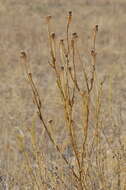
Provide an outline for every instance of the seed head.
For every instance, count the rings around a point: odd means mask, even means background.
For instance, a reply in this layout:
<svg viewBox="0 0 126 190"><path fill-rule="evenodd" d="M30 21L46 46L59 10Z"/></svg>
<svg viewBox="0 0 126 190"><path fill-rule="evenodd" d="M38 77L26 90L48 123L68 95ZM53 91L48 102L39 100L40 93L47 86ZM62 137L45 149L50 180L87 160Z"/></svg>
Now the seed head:
<svg viewBox="0 0 126 190"><path fill-rule="evenodd" d="M49 14L46 18L46 21L49 22L51 20L52 16L50 15Z"/></svg>
<svg viewBox="0 0 126 190"><path fill-rule="evenodd" d="M68 68L71 73L72 68L70 67Z"/></svg>
<svg viewBox="0 0 126 190"><path fill-rule="evenodd" d="M20 53L20 57L26 59L27 55L25 51L21 51Z"/></svg>
<svg viewBox="0 0 126 190"><path fill-rule="evenodd" d="M69 16L72 16L72 11L69 11Z"/></svg>
<svg viewBox="0 0 126 190"><path fill-rule="evenodd" d="M55 39L56 36L54 32L51 34L52 39Z"/></svg>
<svg viewBox="0 0 126 190"><path fill-rule="evenodd" d="M70 24L72 17L72 11L69 11L68 20L68 24Z"/></svg>
<svg viewBox="0 0 126 190"><path fill-rule="evenodd" d="M72 32L72 37L75 39L79 38L78 37L77 33L75 31L73 34Z"/></svg>
<svg viewBox="0 0 126 190"><path fill-rule="evenodd" d="M31 79L32 77L32 73L30 71L28 74Z"/></svg>
<svg viewBox="0 0 126 190"><path fill-rule="evenodd" d="M62 43L65 41L62 39L59 41Z"/></svg>
<svg viewBox="0 0 126 190"><path fill-rule="evenodd" d="M98 25L95 25L95 31L98 32Z"/></svg>
<svg viewBox="0 0 126 190"><path fill-rule="evenodd" d="M64 71L64 66L61 66L61 70Z"/></svg>
<svg viewBox="0 0 126 190"><path fill-rule="evenodd" d="M53 120L52 119L48 121L51 125L53 121Z"/></svg>
<svg viewBox="0 0 126 190"><path fill-rule="evenodd" d="M91 51L91 55L94 57L95 57L97 53L92 49Z"/></svg>

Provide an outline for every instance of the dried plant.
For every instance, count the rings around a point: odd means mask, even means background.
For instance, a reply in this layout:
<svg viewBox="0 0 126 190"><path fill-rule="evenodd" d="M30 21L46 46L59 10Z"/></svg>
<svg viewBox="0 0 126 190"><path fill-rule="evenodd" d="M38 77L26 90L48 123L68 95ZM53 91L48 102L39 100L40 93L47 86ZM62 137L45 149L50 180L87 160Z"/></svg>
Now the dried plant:
<svg viewBox="0 0 126 190"><path fill-rule="evenodd" d="M107 151L110 150L116 158L117 175L116 173L117 181L117 190L126 188L121 183L121 178L122 174L121 170L124 163L120 161L124 156L124 150L122 145L122 151L117 155L104 131L105 125L102 100L103 100L103 89L104 81L98 81L96 72L97 62L96 42L98 33L98 25L95 25L92 31L92 46L90 52L90 57L91 63L89 62L90 72L87 71L85 64L82 60L78 46L79 36L76 32L71 33L72 13L70 10L67 18L66 33L66 39L62 39L58 40L55 33L51 31L51 23L52 17L48 16L46 19L48 28L49 50L49 64L53 70L56 80L57 86L59 90L61 99L62 107L64 115L60 115L64 122L64 128L68 140L64 140L62 145L57 143L57 139L51 130L50 125L53 125L53 120L47 121L43 113L44 111L42 107L43 102L41 100L39 92L33 79L32 73L29 65L28 56L25 51L21 51L21 61L24 66L27 78L33 94L33 101L37 109L37 114L40 120L42 127L47 135L48 137L48 141L52 143L55 151L60 157L60 165L56 159L49 161L56 164L56 173L54 170L50 170L46 164L44 152L37 144L37 139L35 126L28 128L31 138L31 143L34 157L37 167L34 169L32 165L32 161L25 147L25 137L18 134L18 141L20 145L20 150L24 153L24 157L26 161L27 171L30 176L32 186L34 183L34 189L76 189L81 190L100 189L104 190L109 189L114 190L113 181L109 181L108 162ZM71 162L65 155L64 150L66 146L70 146L73 154ZM83 81L80 81L77 70L78 66L82 68ZM63 169L67 167L67 170ZM48 152L48 145L47 150Z"/></svg>

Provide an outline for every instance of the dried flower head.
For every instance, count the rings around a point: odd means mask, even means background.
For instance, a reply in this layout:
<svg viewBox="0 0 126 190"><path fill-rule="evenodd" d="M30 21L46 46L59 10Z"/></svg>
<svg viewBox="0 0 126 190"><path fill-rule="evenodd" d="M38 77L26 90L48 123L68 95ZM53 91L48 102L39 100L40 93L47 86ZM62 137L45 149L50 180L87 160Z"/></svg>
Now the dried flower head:
<svg viewBox="0 0 126 190"><path fill-rule="evenodd" d="M91 55L94 57L95 57L97 53L92 49L91 51Z"/></svg>
<svg viewBox="0 0 126 190"><path fill-rule="evenodd" d="M32 77L32 73L30 71L28 74L31 79Z"/></svg>
<svg viewBox="0 0 126 190"><path fill-rule="evenodd" d="M72 11L69 11L69 16L72 16Z"/></svg>
<svg viewBox="0 0 126 190"><path fill-rule="evenodd" d="M61 70L64 71L64 66L61 66Z"/></svg>
<svg viewBox="0 0 126 190"><path fill-rule="evenodd" d="M62 39L59 41L62 43L65 41Z"/></svg>
<svg viewBox="0 0 126 190"><path fill-rule="evenodd" d="M25 51L21 51L20 53L20 57L26 59L27 55Z"/></svg>
<svg viewBox="0 0 126 190"><path fill-rule="evenodd" d="M69 11L68 19L68 23L69 25L72 19L72 11Z"/></svg>
<svg viewBox="0 0 126 190"><path fill-rule="evenodd" d="M51 34L52 39L55 39L56 36L54 32L52 33Z"/></svg>
<svg viewBox="0 0 126 190"><path fill-rule="evenodd" d="M98 25L95 25L95 31L98 32Z"/></svg>
<svg viewBox="0 0 126 190"><path fill-rule="evenodd" d="M53 120L52 119L48 121L51 125L53 121Z"/></svg>
<svg viewBox="0 0 126 190"><path fill-rule="evenodd" d="M50 15L49 14L46 18L46 21L49 22L51 20L52 16Z"/></svg>
<svg viewBox="0 0 126 190"><path fill-rule="evenodd" d="M75 31L73 34L72 32L72 37L75 39L79 38L78 37L77 33Z"/></svg>

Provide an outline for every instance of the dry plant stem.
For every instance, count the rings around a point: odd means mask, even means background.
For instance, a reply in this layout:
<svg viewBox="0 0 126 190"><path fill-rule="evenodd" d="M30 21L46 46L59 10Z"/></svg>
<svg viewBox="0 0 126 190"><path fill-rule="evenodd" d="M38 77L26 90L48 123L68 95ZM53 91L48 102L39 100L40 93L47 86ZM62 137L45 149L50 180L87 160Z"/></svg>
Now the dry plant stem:
<svg viewBox="0 0 126 190"><path fill-rule="evenodd" d="M67 94L65 97L66 97L65 101L63 101L65 114L66 125L69 130L70 137L72 146L73 148L73 152L74 150L75 155L78 165L79 169L80 167L80 162L78 157L78 153L76 145L75 141L76 142L74 135L73 126L72 116L73 102L71 102L70 98L69 100ZM62 88L64 87L60 86L59 87L59 88L61 92L63 91Z"/></svg>
<svg viewBox="0 0 126 190"><path fill-rule="evenodd" d="M73 39L71 40L72 52L72 57L73 69L74 73L72 76L72 72L70 67L69 70L69 72L72 80L75 86L78 91L79 92L80 92L80 88L77 81L76 71L75 58L75 40Z"/></svg>
<svg viewBox="0 0 126 190"><path fill-rule="evenodd" d="M64 76L65 73L65 78L63 76L63 81L63 83L59 86L58 86L61 92L61 96L63 94L62 91L64 91L65 100L64 97L62 97L64 106L64 110L65 114L66 125L69 131L70 139L74 154L75 154L75 158L76 158L79 170L79 174L81 170L80 160L79 159L78 152L77 148L76 141L74 134L73 124L72 117L72 113L74 101L72 100L74 100L74 96L75 86L76 84L76 88L80 91L80 90L77 84L76 73L75 61L74 60L75 59L74 44L72 46L73 48L72 55L73 53L73 61L72 59L73 63L74 71L74 75L72 76L71 68L67 66L68 67L65 67L65 63L64 62L65 71L63 68L63 75ZM67 89L69 88L68 77L68 68L69 70L71 75L71 79L72 77L74 83L73 94L72 99L70 99L70 96L69 91L63 89ZM61 58L62 62L65 60L63 59L65 51L64 50L63 41L59 42L61 43L61 50L60 48ZM80 179L80 176L79 178L80 184L82 190L82 183ZM65 84L65 80L66 78L67 82ZM74 41L72 42L74 43Z"/></svg>
<svg viewBox="0 0 126 190"><path fill-rule="evenodd" d="M72 71L70 67L69 70L70 76L75 86L79 93L81 93L80 89L77 82L74 77L72 73Z"/></svg>
<svg viewBox="0 0 126 190"><path fill-rule="evenodd" d="M89 113L90 115L89 111L90 107L89 109L90 103L90 94L86 93L88 94L85 94L82 96L83 106L84 113L83 114L85 117L83 125L84 134L83 149L81 159L82 157L81 163L81 167L83 167L83 163L84 159L86 156L86 146L85 148L86 144L86 143L88 135L89 120Z"/></svg>
<svg viewBox="0 0 126 190"><path fill-rule="evenodd" d="M67 51L65 47L64 41L65 40L61 39L59 45L60 52L61 62L65 68L66 61Z"/></svg>
<svg viewBox="0 0 126 190"><path fill-rule="evenodd" d="M80 162L78 157L78 153L75 141L75 138L73 134L74 134L73 128L72 113L73 108L73 104L70 99L69 100L67 95L64 97L66 97L65 101L63 101L64 106L64 110L65 114L66 125L69 130L70 137L72 146L73 148L73 152L74 150L75 156L79 167L80 169ZM60 88L59 88L61 92L63 91L61 91L63 87L61 85Z"/></svg>
<svg viewBox="0 0 126 190"><path fill-rule="evenodd" d="M100 181L99 181L101 184L103 189L106 189L106 184L104 174L103 175L104 171L102 165L101 159L101 155L100 144L101 146L100 138L100 134L101 128L100 130L101 126L99 125L102 125L99 119L100 119L101 102L102 96L102 85L103 85L102 83L99 89L98 95L96 103L96 109L95 113L96 111L95 115L96 115L95 117L96 119L94 133L94 138L96 146L96 158L97 170Z"/></svg>
<svg viewBox="0 0 126 190"><path fill-rule="evenodd" d="M55 46L56 42L55 41L55 36L53 35L50 36L50 41L53 43L50 43L54 45L54 49L52 45L50 46L52 54L51 52L52 62L51 66L53 67L53 68L56 74L57 80L57 84L60 89L63 99L65 102L67 99L68 96L69 98L69 93L68 80L68 76L66 77L66 81L64 81L65 85L64 84L64 88L62 88L62 83L60 75L60 71L59 73L56 63L56 59L55 52L56 54L55 49L56 49ZM63 43L62 41L62 48L64 44Z"/></svg>
<svg viewBox="0 0 126 190"><path fill-rule="evenodd" d="M63 97L64 103L66 101L68 92L67 90L66 75L66 68L67 70L66 65L66 53L67 55L65 47L64 42L63 40L60 40L59 47L60 51L61 65L60 81L60 85L58 85L59 88ZM63 90L63 94L62 92Z"/></svg>
<svg viewBox="0 0 126 190"><path fill-rule="evenodd" d="M69 13L68 18L66 31L67 41L67 47L66 62L66 89L68 98L70 99L70 94L69 79L68 74L69 74L68 70L69 66L69 63L70 51L69 36L69 30L72 18L72 13L70 10Z"/></svg>
<svg viewBox="0 0 126 190"><path fill-rule="evenodd" d="M70 69L69 64L70 51L69 38L69 28L71 21L72 14L70 11L69 14L67 26L67 50L65 47L64 40L60 40L60 53L61 61L63 65L64 75L64 86L61 87L63 88L66 99L70 100L71 98L70 99L70 94L69 79L69 67ZM76 89L73 89L73 94L72 99L74 99L74 90Z"/></svg>
<svg viewBox="0 0 126 190"><path fill-rule="evenodd" d="M27 171L30 176L32 180L32 182L36 181L35 182L39 190L39 186L36 176L33 171L31 167L31 162L30 164L31 160L30 162L30 156L29 158L27 151L26 153L25 148L24 135L22 138L22 135L18 135L18 137L17 135L18 139L20 150L24 155L26 161Z"/></svg>
<svg viewBox="0 0 126 190"><path fill-rule="evenodd" d="M95 25L93 32L92 39L93 37L93 47L91 51L92 61L92 76L90 82L90 87L89 91L90 93L93 87L95 76L95 72L96 58L96 37L98 30L98 25Z"/></svg>
<svg viewBox="0 0 126 190"><path fill-rule="evenodd" d="M72 108L70 108L72 107L68 108L69 105L66 105L65 109L66 117L67 124L69 131L71 142L74 153L78 164L79 169L80 171L80 161L78 156L78 152L76 144L76 140L74 136L73 126L72 115Z"/></svg>
<svg viewBox="0 0 126 190"><path fill-rule="evenodd" d="M36 181L35 182L37 186L38 190L40 190L40 186L39 186L37 178L32 169L31 166L29 158L30 157L26 154L28 153L24 151L24 156L27 163L27 169L29 174L30 174L32 181L32 182Z"/></svg>
<svg viewBox="0 0 126 190"><path fill-rule="evenodd" d="M96 34L98 30L98 26L96 25L94 30L93 37L93 50L91 52L92 60L92 64L93 68L92 75L90 82L90 88L89 86L87 76L85 71L84 69L84 74L86 82L87 87L87 91L86 95L84 95L82 96L84 105L83 108L84 110L85 108L85 112L84 114L86 118L84 121L84 136L83 147L81 159L81 168L83 168L84 160L84 159L86 156L86 145L88 134L89 123L89 119L90 111L89 113L90 107L90 95L93 88L94 81L95 77L95 73L96 57L95 46L96 38ZM81 174L81 179L82 177L82 172ZM79 55L79 52L78 53Z"/></svg>
<svg viewBox="0 0 126 190"><path fill-rule="evenodd" d="M33 149L33 154L35 158L38 168L34 168L38 171L35 172L38 173L37 178L38 180L39 179L40 184L40 188L41 186L42 185L44 184L47 185L45 181L44 182L44 178L43 180L42 177L43 175L42 174L42 170L41 163L43 159L43 157L44 156L40 155L39 149L37 145L36 138L37 138L36 135L35 124L36 123L32 124L32 128L27 128L31 135L31 142ZM42 179L40 179L38 178L41 178Z"/></svg>
<svg viewBox="0 0 126 190"><path fill-rule="evenodd" d="M49 130L48 129L48 128L44 120L41 110L41 101L36 87L32 78L32 74L31 73L27 73L28 80L32 90L34 98L34 102L37 107L38 111L39 112L37 112L41 122L43 125L45 129L50 140L55 147L56 149L60 154L62 158L68 166L69 166L69 163L65 157L62 153L59 147L55 142L55 141L52 136ZM76 178L77 180L78 178L78 177L74 171L73 168L69 167L69 168L70 168L73 174ZM23 58L23 59L28 56L26 54L24 51L25 57L23 56L20 57ZM26 64L27 67L27 62L25 62L27 60L25 58L24 62L24 64Z"/></svg>
<svg viewBox="0 0 126 190"><path fill-rule="evenodd" d="M86 152L86 147L85 147L88 135L89 119L90 94L93 88L94 81L95 75L95 69L96 59L95 46L96 36L96 32L95 32L93 37L94 47L92 51L91 52L92 58L92 62L93 68L92 75L90 83L90 88L89 86L87 76L85 70L84 71L84 75L86 82L87 88L87 92L85 96L85 93L80 93L80 89L77 82L76 74L75 57L75 41L74 37L71 41L72 51L73 72L75 72L72 74L71 68L68 67L68 62L67 63L67 68L66 72L67 72L69 68L69 72L72 80L74 84L74 88L76 88L81 95L84 103L84 109L86 106L86 110L84 114L85 116L86 114L86 118L84 122L84 140L83 145L82 158L81 163L79 159L78 153L75 142L76 142L73 135L72 129L73 129L71 121L72 115L72 108L71 111L69 110L70 104L67 104L71 101L66 94L66 101L67 99L69 100L64 102L65 106L66 119L68 122L67 126L68 126L70 134L71 142L76 159L78 164L79 172L79 176L80 186L82 190L83 188L82 175L82 171L83 163ZM68 80L66 84L68 87L69 89L69 85ZM68 78L68 73L66 74L66 78L67 80ZM62 91L62 84L60 87L60 91ZM67 34L68 36L68 31ZM70 60L66 60L68 61Z"/></svg>
<svg viewBox="0 0 126 190"><path fill-rule="evenodd" d="M67 50L65 48L64 41L62 40L60 40L60 45L59 43L60 47L60 51L61 63L62 64L61 67L62 72L61 77L62 79L60 87L60 91L63 91L64 93L64 97L65 97L64 99L65 103L68 98L69 102L70 103L74 104L73 103L74 99L74 90L76 89L73 89L73 93L72 98L70 96L69 85L68 80L69 82L68 69L67 61L68 61L66 58L67 52L66 52ZM71 99L71 101L69 100ZM59 85L58 86L59 88Z"/></svg>
<svg viewBox="0 0 126 190"><path fill-rule="evenodd" d="M85 116L85 120L83 121L84 123L83 122L84 137L82 149L81 162L81 168L83 168L84 160L84 159L86 156L86 143L88 135L89 120L89 110L90 98L88 94L86 95L85 95L82 97L83 99L82 98L83 102L83 108L84 112L83 115Z"/></svg>
<svg viewBox="0 0 126 190"><path fill-rule="evenodd" d="M69 12L67 24L67 32L66 30L67 34L67 49L68 47L67 51L67 55L69 55L70 48L69 41L69 29L72 18L72 12L70 10Z"/></svg>
<svg viewBox="0 0 126 190"><path fill-rule="evenodd" d="M54 70L56 74L57 81L57 85L59 88L64 102L65 101L66 102L68 94L66 82L64 79L64 77L63 75L64 88L62 86L62 79L59 69L57 68L56 61L56 57L53 57L54 53L54 48L53 50L51 46L50 49L51 47L51 52L53 52L53 55L51 54L52 59L52 63L50 64ZM51 37L53 36L50 37L54 45L56 43L54 41L56 40L53 38Z"/></svg>
<svg viewBox="0 0 126 190"><path fill-rule="evenodd" d="M121 165L120 161L121 159L121 155L119 153L118 155L117 158L118 156L117 163L117 182L118 190L121 190L121 174L120 176L121 172Z"/></svg>
<svg viewBox="0 0 126 190"><path fill-rule="evenodd" d="M67 100L68 96L66 94L66 101L64 101L64 103L65 107L64 105L65 116L67 123L68 124L66 124L69 130L70 137L72 146L73 147L73 151L74 151L78 166L80 172L81 167L80 169L80 162L78 154L78 152L76 144L76 140L74 136L73 126L72 117L72 113L73 101L72 103L70 99ZM73 47L73 60L74 74L74 78L73 80L77 87L76 72L75 64L74 59L75 55L74 48L74 44ZM62 88L63 88L63 86L59 87ZM63 54L63 51L62 52ZM69 69L70 71L70 68ZM72 73L71 74L72 76ZM79 87L78 88L79 90ZM74 92L74 89L73 90ZM73 96L74 98L74 95Z"/></svg>
<svg viewBox="0 0 126 190"><path fill-rule="evenodd" d="M96 58L96 53L93 49L91 52L92 60L92 74L90 82L89 94L93 88L94 81L95 77L95 72Z"/></svg>
<svg viewBox="0 0 126 190"><path fill-rule="evenodd" d="M66 163L68 166L69 164L67 160L63 154L62 154L58 145L57 146L53 138L52 137L52 136L46 125L41 112L40 108L38 106L38 113L39 117L42 122L43 126L44 124L44 128L45 128L48 135L51 141L56 148L57 150L60 154L63 159ZM73 172L73 168L72 171L75 177L77 177L74 171Z"/></svg>
<svg viewBox="0 0 126 190"><path fill-rule="evenodd" d="M92 39L93 43L93 49L95 52L96 46L96 38L98 30L98 25L95 25L94 29L93 30L93 36L92 34L93 41Z"/></svg>
<svg viewBox="0 0 126 190"><path fill-rule="evenodd" d="M79 61L82 67L84 76L84 80L86 83L87 90L89 93L89 88L88 79L86 71L84 67L84 65L81 59L80 53L78 48L77 41L75 41L75 49L78 56Z"/></svg>
<svg viewBox="0 0 126 190"><path fill-rule="evenodd" d="M52 33L51 35L50 22L52 17L50 16L47 17L48 32L49 46L50 50L50 54L52 59L51 64L49 61L49 63L53 69L55 69L57 77L59 78L59 75L58 70L56 66L56 44L55 37L55 33Z"/></svg>
<svg viewBox="0 0 126 190"><path fill-rule="evenodd" d="M50 48L51 50L52 64L51 63L52 67L56 69L56 73L58 76L58 71L56 65L56 44L55 37L55 33L52 33L50 37L51 44Z"/></svg>
<svg viewBox="0 0 126 190"><path fill-rule="evenodd" d="M96 117L95 115L96 121L96 137L100 137L99 136L99 126L100 128L99 124L100 116L101 106L101 102L103 90L102 91L103 87L103 83L101 83L99 89L97 100L96 105ZM98 143L99 138L97 138L97 145Z"/></svg>
<svg viewBox="0 0 126 190"><path fill-rule="evenodd" d="M47 16L46 21L47 19L48 32L49 45L50 49L50 53L53 59L53 63L55 63L55 60L53 50L52 44L51 33L50 26L50 22L52 18L51 16ZM52 64L52 66L53 66L53 65Z"/></svg>
<svg viewBox="0 0 126 190"><path fill-rule="evenodd" d="M99 126L100 120L99 121L100 118L101 104L102 93L103 83L101 83L99 88L98 95L96 102L95 115L95 119L94 134L93 136L92 147L95 140L96 142L96 147L97 149L100 142L100 135L99 130L100 132L99 128L100 130L100 124Z"/></svg>
<svg viewBox="0 0 126 190"><path fill-rule="evenodd" d="M66 116L66 119L68 119L68 124L67 124L68 126L70 135L71 143L75 156L75 157L77 161L78 168L79 170L78 169L79 173L79 184L81 185L79 185L82 190L83 188L83 184L81 178L81 166L79 157L77 145L75 136L74 135L74 128L72 120L72 106L71 109L71 113L70 111L65 113L69 114ZM73 78L74 85L74 89L73 89L74 91L76 87L80 94L80 89L77 83L76 75L76 71L74 59L75 54L73 50L73 62L74 70L74 74L72 77L72 73L70 69L69 69L72 80ZM66 108L70 106L68 105L66 105Z"/></svg>

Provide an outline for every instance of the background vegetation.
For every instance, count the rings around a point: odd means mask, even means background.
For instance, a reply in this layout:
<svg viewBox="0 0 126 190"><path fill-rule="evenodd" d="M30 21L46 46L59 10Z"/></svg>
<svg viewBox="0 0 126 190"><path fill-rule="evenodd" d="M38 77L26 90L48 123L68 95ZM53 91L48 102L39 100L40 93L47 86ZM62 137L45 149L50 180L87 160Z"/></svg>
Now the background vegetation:
<svg viewBox="0 0 126 190"><path fill-rule="evenodd" d="M1 132L0 137L0 179L1 189L85 189L126 189L125 182L125 161L126 132L125 125L126 119L125 115L126 111L125 94L126 90L125 85L126 80L125 47L126 42L125 33L126 25L125 14L126 4L125 0L113 0L109 1L105 0L86 1L76 0L69 1L51 0L36 1L30 0L23 0L19 1L11 0L0 0L0 43L0 55L1 59L0 64L0 100L1 104L0 115L0 126ZM95 27L98 23L99 29L96 41L96 49L97 55L96 66L97 80L94 91L91 95L92 102L90 108L91 115L89 125L91 129L95 126L97 106L101 104L99 132L100 141L98 146L94 143L94 150L91 158L88 150L91 138L97 136L93 130L90 131L86 146L87 156L84 163L85 168L83 184L79 180L75 181L73 172L71 175L71 169L78 175L80 175L76 160L80 159L79 152L76 157L76 147L72 148L69 136L65 127L64 111L60 91L57 87L55 73L48 63L53 60L49 49L46 16L52 14L51 31L56 33L56 40L66 39L66 24L68 20L67 16L69 11L73 11L73 17L70 29L70 37L74 31L78 36L78 47L82 61L86 66L86 71L90 79L92 68L91 62L92 56L90 53L93 47L92 33ZM28 82L25 78L28 74L21 64L20 51L23 50L27 53L27 60L30 65L34 81L40 95L44 117L52 134L53 138L59 146L63 154L70 164L65 165L64 160L60 154L56 150L54 144L56 143L51 143L47 133L42 129L41 121L38 117L36 107L32 101L32 92L29 87ZM75 130L76 137L74 141L78 145L77 150L82 150L80 149L83 136L81 132L82 127L81 102L78 96L75 103L74 118L78 131ZM77 67L77 77L81 89L85 88L83 81L83 76L82 67L78 57L76 57ZM103 90L100 91L100 81L104 81ZM77 92L77 85L71 81L70 85L74 84ZM99 92L103 92L100 96L100 102L98 102ZM72 60L72 53L70 55ZM58 60L61 64L59 57Z"/></svg>

